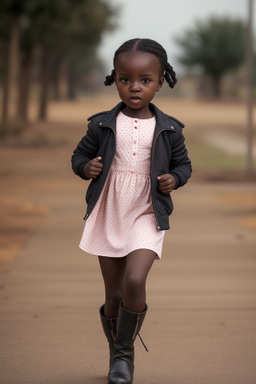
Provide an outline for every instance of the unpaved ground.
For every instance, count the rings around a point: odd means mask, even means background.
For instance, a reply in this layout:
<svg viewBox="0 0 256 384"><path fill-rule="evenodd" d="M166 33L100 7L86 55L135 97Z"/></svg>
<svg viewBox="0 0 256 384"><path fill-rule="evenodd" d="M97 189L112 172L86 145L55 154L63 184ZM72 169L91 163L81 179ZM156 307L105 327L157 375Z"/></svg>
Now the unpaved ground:
<svg viewBox="0 0 256 384"><path fill-rule="evenodd" d="M34 133L30 132L25 144L2 147L0 155L1 167L0 175L1 179L0 204L1 209L0 232L0 262L11 262L18 256L21 249L36 230L42 221L51 210L43 196L49 193L55 193L57 200L63 188L68 188L68 176L70 176L70 156L72 144L72 138L69 142L63 143L55 142L51 137L50 130L53 130L54 136L59 128L59 135L64 129L64 125L50 124L36 125L30 128ZM44 130L43 136L45 141L41 144L33 145L34 137L41 137L41 130ZM66 126L68 132L71 126ZM20 137L20 142L24 139Z"/></svg>

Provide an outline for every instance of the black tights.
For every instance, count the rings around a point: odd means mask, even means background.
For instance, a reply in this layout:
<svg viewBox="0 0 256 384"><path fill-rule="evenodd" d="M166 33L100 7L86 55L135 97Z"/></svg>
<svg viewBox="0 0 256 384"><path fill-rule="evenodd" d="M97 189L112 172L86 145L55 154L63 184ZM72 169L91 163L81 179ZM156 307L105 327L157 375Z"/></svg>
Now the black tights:
<svg viewBox="0 0 256 384"><path fill-rule="evenodd" d="M155 259L156 254L152 251L147 249L139 249L132 252L125 257L115 258L99 256L99 261L105 286L105 307L104 311L106 317L113 318L117 316L120 302L122 300L125 308L134 312L143 312L145 308L146 298L146 282L147 276Z"/></svg>

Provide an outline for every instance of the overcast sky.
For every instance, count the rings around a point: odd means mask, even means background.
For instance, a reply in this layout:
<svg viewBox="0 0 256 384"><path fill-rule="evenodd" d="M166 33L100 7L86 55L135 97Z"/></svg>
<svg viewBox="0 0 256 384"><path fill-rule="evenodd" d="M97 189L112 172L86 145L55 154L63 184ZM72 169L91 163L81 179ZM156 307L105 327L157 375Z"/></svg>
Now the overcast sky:
<svg viewBox="0 0 256 384"><path fill-rule="evenodd" d="M112 5L120 7L120 15L117 21L119 25L118 29L111 33L105 34L99 50L100 57L106 62L106 71L112 70L112 61L115 50L126 40L137 37L147 37L158 41L166 50L169 57L169 61L175 68L176 72L179 72L178 64L176 58L179 51L174 39L180 34L189 27L193 27L196 20L203 20L213 15L218 16L228 16L236 18L241 18L246 21L248 18L248 0L108 0ZM256 4L254 4L254 26L256 23Z"/></svg>

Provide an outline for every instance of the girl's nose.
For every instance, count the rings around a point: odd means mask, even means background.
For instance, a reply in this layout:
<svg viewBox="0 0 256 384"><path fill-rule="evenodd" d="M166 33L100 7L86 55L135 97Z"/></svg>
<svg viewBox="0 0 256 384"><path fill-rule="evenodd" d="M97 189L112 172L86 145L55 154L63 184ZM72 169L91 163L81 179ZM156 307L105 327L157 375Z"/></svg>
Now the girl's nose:
<svg viewBox="0 0 256 384"><path fill-rule="evenodd" d="M131 82L130 89L132 91L136 91L140 90L140 85L138 81L133 81L135 82Z"/></svg>

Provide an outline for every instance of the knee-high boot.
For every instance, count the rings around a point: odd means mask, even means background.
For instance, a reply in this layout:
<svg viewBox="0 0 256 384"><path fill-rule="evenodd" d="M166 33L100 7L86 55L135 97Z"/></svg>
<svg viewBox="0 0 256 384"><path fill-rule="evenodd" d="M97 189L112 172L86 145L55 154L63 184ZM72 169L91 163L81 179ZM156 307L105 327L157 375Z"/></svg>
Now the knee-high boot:
<svg viewBox="0 0 256 384"><path fill-rule="evenodd" d="M109 369L111 365L111 362L114 350L114 341L116 337L117 329L117 318L109 318L105 317L104 310L104 305L102 305L99 310L100 314L101 321L103 329L104 332L109 344Z"/></svg>
<svg viewBox="0 0 256 384"><path fill-rule="evenodd" d="M133 384L134 362L134 342L136 337L140 330L144 320L147 310L147 304L144 312L140 313L132 312L124 308L121 303L119 310L117 326L117 334L114 345L114 352L112 356L112 361L110 371L108 377L108 384Z"/></svg>

